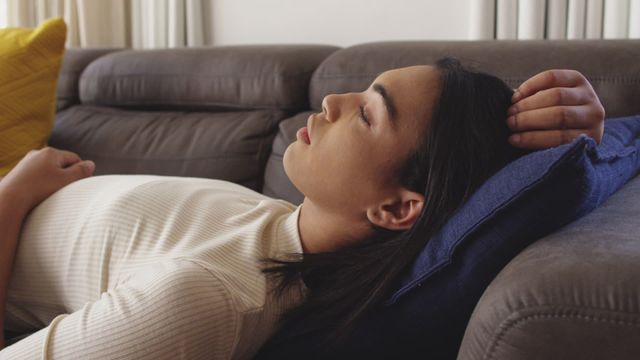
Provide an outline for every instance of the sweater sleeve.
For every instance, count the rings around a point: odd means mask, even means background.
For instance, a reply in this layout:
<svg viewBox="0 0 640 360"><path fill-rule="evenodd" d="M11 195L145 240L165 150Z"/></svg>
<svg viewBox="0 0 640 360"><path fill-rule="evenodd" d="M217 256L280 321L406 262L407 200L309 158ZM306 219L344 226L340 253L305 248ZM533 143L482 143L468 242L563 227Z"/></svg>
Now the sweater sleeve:
<svg viewBox="0 0 640 360"><path fill-rule="evenodd" d="M0 359L154 359L227 359L231 357L237 337L238 316L230 294L224 284L208 270L193 262L182 259L166 261L146 266L137 271L125 282L108 291L102 293L101 298L92 303L88 303L76 312L57 316L47 327L0 351Z"/></svg>

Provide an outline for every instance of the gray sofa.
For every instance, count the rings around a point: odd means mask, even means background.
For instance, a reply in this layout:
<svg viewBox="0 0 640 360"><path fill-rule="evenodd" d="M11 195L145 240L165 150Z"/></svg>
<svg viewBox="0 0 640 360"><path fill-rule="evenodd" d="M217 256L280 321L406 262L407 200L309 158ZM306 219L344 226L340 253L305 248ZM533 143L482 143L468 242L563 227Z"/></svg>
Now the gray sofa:
<svg viewBox="0 0 640 360"><path fill-rule="evenodd" d="M104 49L68 50L59 82L57 120L49 145L70 150L97 162L96 174L125 174L140 173L217 178L235 182L272 196L300 203L303 196L289 183L282 166L282 156L288 144L295 140L295 130L304 125L310 112L317 111L325 94L364 90L381 70L430 62L450 54L477 68L498 75L514 87L532 75L547 68L574 68L588 76L610 117L640 113L640 40L620 41L577 41L393 42L365 44L347 48L314 45L248 46L149 51ZM601 207L585 217L532 244L509 263L492 282L476 306L464 334L450 341L448 356L463 359L640 359L640 177L636 177Z"/></svg>

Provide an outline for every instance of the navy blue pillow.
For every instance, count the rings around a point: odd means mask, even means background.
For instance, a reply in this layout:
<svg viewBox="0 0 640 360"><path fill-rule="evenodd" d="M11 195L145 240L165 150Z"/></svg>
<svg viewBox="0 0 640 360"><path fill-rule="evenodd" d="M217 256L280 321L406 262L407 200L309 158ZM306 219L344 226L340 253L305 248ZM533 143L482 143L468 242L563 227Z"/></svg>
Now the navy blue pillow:
<svg viewBox="0 0 640 360"><path fill-rule="evenodd" d="M399 279L396 291L392 293L383 306L366 317L356 330L348 344L336 351L326 353L312 345L317 342L313 338L289 339L284 343L274 339L261 350L258 359L315 358L413 358L419 354L421 358L451 359L455 358L469 318L477 302L487 286L505 265L522 250L534 241L583 216L598 206L636 174L640 168L640 116L606 120L602 143L597 146L594 140L583 135L568 144L526 155L508 165L484 183L427 245L406 274Z"/></svg>

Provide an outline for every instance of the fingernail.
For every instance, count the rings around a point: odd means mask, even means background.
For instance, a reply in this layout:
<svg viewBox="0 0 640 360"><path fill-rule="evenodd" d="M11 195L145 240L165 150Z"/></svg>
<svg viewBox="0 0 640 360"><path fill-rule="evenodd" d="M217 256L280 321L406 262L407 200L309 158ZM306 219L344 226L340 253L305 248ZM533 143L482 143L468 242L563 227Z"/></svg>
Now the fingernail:
<svg viewBox="0 0 640 360"><path fill-rule="evenodd" d="M512 98L512 102L516 102L520 100L522 96L520 92L517 90L516 90L513 95Z"/></svg>
<svg viewBox="0 0 640 360"><path fill-rule="evenodd" d="M510 137L510 141L513 143L517 143L516 144L520 142L520 140L521 136L519 134L515 134Z"/></svg>
<svg viewBox="0 0 640 360"><path fill-rule="evenodd" d="M509 128L514 129L516 125L516 121L515 116L509 116L507 120L508 127L511 127Z"/></svg>

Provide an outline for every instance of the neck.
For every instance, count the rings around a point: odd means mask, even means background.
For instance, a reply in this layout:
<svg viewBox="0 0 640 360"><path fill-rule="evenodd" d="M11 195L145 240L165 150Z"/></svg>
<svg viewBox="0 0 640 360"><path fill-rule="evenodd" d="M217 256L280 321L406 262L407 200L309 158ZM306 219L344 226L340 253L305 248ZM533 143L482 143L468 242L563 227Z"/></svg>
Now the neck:
<svg viewBox="0 0 640 360"><path fill-rule="evenodd" d="M350 216L332 211L328 211L318 206L309 199L305 197L300 213L298 222L303 251L305 253L333 252L349 246L354 245L371 236L374 231L370 228L366 218L359 218L356 216Z"/></svg>

